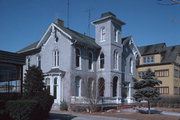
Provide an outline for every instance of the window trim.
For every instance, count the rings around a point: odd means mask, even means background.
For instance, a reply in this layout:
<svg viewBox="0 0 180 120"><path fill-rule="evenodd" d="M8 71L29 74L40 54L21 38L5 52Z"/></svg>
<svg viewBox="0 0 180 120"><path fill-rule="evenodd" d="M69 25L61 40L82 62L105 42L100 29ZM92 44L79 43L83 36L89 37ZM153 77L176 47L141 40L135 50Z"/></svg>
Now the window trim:
<svg viewBox="0 0 180 120"><path fill-rule="evenodd" d="M37 67L41 68L41 56L39 54L37 57Z"/></svg>
<svg viewBox="0 0 180 120"><path fill-rule="evenodd" d="M114 66L114 70L119 70L119 54L117 50L115 50L113 56Z"/></svg>
<svg viewBox="0 0 180 120"><path fill-rule="evenodd" d="M159 70L155 70L155 76L158 77L169 77L169 69L163 69Z"/></svg>
<svg viewBox="0 0 180 120"><path fill-rule="evenodd" d="M80 48L75 48L75 66L77 69L81 69L81 63L82 59L81 56L81 52ZM79 51L79 55L77 55L77 49ZM78 66L77 63L77 56L78 58Z"/></svg>
<svg viewBox="0 0 180 120"><path fill-rule="evenodd" d="M104 26L100 28L100 42L103 42L107 40L105 40L106 30Z"/></svg>
<svg viewBox="0 0 180 120"><path fill-rule="evenodd" d="M53 67L59 67L60 63L60 62L59 59L60 61L59 54L59 50L54 50L53 53Z"/></svg>
<svg viewBox="0 0 180 120"><path fill-rule="evenodd" d="M143 64L150 64L155 63L154 58L154 56L143 56Z"/></svg>
<svg viewBox="0 0 180 120"><path fill-rule="evenodd" d="M88 54L88 68L91 72L92 71L94 70L93 66L94 68L93 61L93 56L94 56L92 51L89 51ZM90 59L90 55L91 53L91 57ZM90 61L91 58L91 63ZM91 66L91 67L90 68L90 66Z"/></svg>
<svg viewBox="0 0 180 120"><path fill-rule="evenodd" d="M117 42L118 44L119 40L119 31L116 27L114 33L115 31L115 42Z"/></svg>
<svg viewBox="0 0 180 120"><path fill-rule="evenodd" d="M102 70L105 68L105 56L103 52L101 52L99 59L99 69ZM101 58L101 55L103 55L103 58Z"/></svg>
<svg viewBox="0 0 180 120"><path fill-rule="evenodd" d="M82 85L81 87L82 78L78 76L76 77L75 78L75 96L77 97L81 97L81 89ZM76 81L78 81L78 85L77 82ZM77 90L77 89L78 89L79 90ZM77 92L78 91L78 94Z"/></svg>

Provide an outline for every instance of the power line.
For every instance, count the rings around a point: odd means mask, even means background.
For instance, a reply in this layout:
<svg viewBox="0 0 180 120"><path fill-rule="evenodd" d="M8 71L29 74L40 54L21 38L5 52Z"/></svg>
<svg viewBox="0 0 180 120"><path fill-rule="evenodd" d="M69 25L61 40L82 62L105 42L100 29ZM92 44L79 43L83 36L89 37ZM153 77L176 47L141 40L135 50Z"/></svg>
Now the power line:
<svg viewBox="0 0 180 120"><path fill-rule="evenodd" d="M69 0L67 0L67 26L69 29Z"/></svg>

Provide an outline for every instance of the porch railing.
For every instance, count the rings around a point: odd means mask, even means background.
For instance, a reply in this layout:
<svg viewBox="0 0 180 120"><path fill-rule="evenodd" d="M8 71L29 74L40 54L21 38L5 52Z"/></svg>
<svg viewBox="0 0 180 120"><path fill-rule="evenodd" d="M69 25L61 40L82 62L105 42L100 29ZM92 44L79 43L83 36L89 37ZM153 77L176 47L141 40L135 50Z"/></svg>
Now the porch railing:
<svg viewBox="0 0 180 120"><path fill-rule="evenodd" d="M117 104L121 104L121 97L100 97L98 98L97 99L97 105L103 105L110 104L108 105ZM71 96L71 104L88 104L90 100L88 98L84 97Z"/></svg>

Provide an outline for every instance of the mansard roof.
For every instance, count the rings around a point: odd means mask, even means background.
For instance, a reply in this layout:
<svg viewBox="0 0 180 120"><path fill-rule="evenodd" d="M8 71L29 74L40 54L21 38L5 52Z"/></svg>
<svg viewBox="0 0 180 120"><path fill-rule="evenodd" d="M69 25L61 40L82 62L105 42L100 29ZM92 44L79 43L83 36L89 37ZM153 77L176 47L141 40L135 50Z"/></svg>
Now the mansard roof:
<svg viewBox="0 0 180 120"><path fill-rule="evenodd" d="M146 46L138 47L139 50L143 57L144 56L146 55L159 54L157 53L161 54L162 57L161 62L162 63L174 63L176 59L177 55L179 55L180 53L180 45L172 46L168 47L167 48L165 43L161 43L159 44L155 44Z"/></svg>
<svg viewBox="0 0 180 120"><path fill-rule="evenodd" d="M178 46L173 46L167 47L163 53L163 57L162 58L161 63L174 63L176 59L177 55L179 55L180 57L180 45L176 45Z"/></svg>
<svg viewBox="0 0 180 120"><path fill-rule="evenodd" d="M18 64L22 65L25 64L25 58L23 56L16 53L9 52L0 50L0 62L9 63L14 64Z"/></svg>
<svg viewBox="0 0 180 120"><path fill-rule="evenodd" d="M52 23L46 32L43 36L42 39L36 42L35 42L28 46L18 51L17 53L22 53L30 51L41 48L44 43L46 42L48 37L49 37L52 30L51 27L52 26L56 27L58 30L62 30L60 31L66 34L64 35L67 35L72 43L76 44L80 44L88 46L95 49L99 49L101 48L97 43L96 45L95 39L80 33L73 30L65 27L62 23L58 22L53 22L55 23ZM59 19L58 20L59 22Z"/></svg>
<svg viewBox="0 0 180 120"><path fill-rule="evenodd" d="M161 43L157 44L150 45L139 47L138 48L142 56L145 55L156 54L164 51L166 46L166 44L164 43Z"/></svg>

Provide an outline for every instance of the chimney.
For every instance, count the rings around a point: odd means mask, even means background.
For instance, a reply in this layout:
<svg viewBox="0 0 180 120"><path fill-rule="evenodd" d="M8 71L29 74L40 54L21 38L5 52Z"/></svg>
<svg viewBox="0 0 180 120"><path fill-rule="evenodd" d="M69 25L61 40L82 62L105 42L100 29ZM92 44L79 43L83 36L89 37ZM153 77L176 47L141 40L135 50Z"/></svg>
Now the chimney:
<svg viewBox="0 0 180 120"><path fill-rule="evenodd" d="M56 19L55 23L58 25L64 26L64 21L60 19Z"/></svg>

